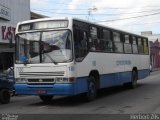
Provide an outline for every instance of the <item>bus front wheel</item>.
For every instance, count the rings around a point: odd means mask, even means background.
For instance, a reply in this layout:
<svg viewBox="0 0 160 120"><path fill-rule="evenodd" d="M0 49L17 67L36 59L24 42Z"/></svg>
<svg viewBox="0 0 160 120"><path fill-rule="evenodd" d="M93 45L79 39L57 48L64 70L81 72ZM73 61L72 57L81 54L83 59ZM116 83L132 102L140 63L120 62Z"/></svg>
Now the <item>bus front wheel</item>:
<svg viewBox="0 0 160 120"><path fill-rule="evenodd" d="M95 99L97 95L97 91L95 79L94 77L90 76L88 80L88 90L86 94L85 93L86 99L87 101L91 101Z"/></svg>
<svg viewBox="0 0 160 120"><path fill-rule="evenodd" d="M45 102L51 102L53 98L53 95L41 95L39 96L42 101Z"/></svg>
<svg viewBox="0 0 160 120"><path fill-rule="evenodd" d="M10 101L10 94L9 90L5 89L1 89L3 90L0 90L0 103L4 104L8 104Z"/></svg>

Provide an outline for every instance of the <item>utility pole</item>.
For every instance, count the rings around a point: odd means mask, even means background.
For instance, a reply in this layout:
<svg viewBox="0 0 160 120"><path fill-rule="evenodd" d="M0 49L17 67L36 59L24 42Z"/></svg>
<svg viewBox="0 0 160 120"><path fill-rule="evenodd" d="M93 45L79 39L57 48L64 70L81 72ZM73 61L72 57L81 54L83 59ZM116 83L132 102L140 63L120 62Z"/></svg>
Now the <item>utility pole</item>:
<svg viewBox="0 0 160 120"><path fill-rule="evenodd" d="M88 19L89 21L92 14L92 12L94 12L98 10L97 7L93 6L93 7L88 9Z"/></svg>

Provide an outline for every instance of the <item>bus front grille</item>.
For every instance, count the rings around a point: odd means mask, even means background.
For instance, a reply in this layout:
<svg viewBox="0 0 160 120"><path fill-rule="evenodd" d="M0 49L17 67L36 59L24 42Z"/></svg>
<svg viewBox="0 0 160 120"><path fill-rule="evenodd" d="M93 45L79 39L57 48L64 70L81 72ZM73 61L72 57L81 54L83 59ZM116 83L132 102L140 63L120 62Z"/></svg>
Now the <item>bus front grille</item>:
<svg viewBox="0 0 160 120"><path fill-rule="evenodd" d="M56 82L55 81L55 79L28 79L28 84L38 84L36 83L41 84L48 84Z"/></svg>
<svg viewBox="0 0 160 120"><path fill-rule="evenodd" d="M65 72L63 71L59 71L61 72L20 72L19 75L20 77L24 77L28 78L33 77L39 77L39 78L47 76L49 77L56 76L64 76Z"/></svg>

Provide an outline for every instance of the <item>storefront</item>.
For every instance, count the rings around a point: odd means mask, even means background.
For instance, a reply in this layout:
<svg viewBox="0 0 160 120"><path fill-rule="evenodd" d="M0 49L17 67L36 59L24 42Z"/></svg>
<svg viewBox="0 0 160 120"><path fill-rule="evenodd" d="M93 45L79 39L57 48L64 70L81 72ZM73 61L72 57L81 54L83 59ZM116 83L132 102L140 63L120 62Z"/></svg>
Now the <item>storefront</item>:
<svg viewBox="0 0 160 120"><path fill-rule="evenodd" d="M16 26L19 21L29 20L30 18L30 0L0 0L0 72L1 72L13 66L14 62L15 46L15 32Z"/></svg>

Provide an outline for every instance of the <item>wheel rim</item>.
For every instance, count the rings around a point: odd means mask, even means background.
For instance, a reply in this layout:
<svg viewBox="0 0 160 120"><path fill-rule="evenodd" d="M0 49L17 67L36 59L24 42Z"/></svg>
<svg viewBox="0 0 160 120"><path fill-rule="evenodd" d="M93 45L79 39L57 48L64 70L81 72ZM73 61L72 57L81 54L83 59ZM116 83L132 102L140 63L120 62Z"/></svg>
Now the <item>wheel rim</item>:
<svg viewBox="0 0 160 120"><path fill-rule="evenodd" d="M136 74L133 74L133 82L132 80L133 87L136 87L137 85L137 79Z"/></svg>
<svg viewBox="0 0 160 120"><path fill-rule="evenodd" d="M94 83L92 82L90 82L89 87L89 92L88 90L89 94L90 97L95 97L96 95L96 88Z"/></svg>
<svg viewBox="0 0 160 120"><path fill-rule="evenodd" d="M1 102L5 104L6 104L10 102L10 93L7 91L3 91L1 94L2 99Z"/></svg>
<svg viewBox="0 0 160 120"><path fill-rule="evenodd" d="M8 100L10 96L9 95L6 91L3 95L4 99Z"/></svg>

